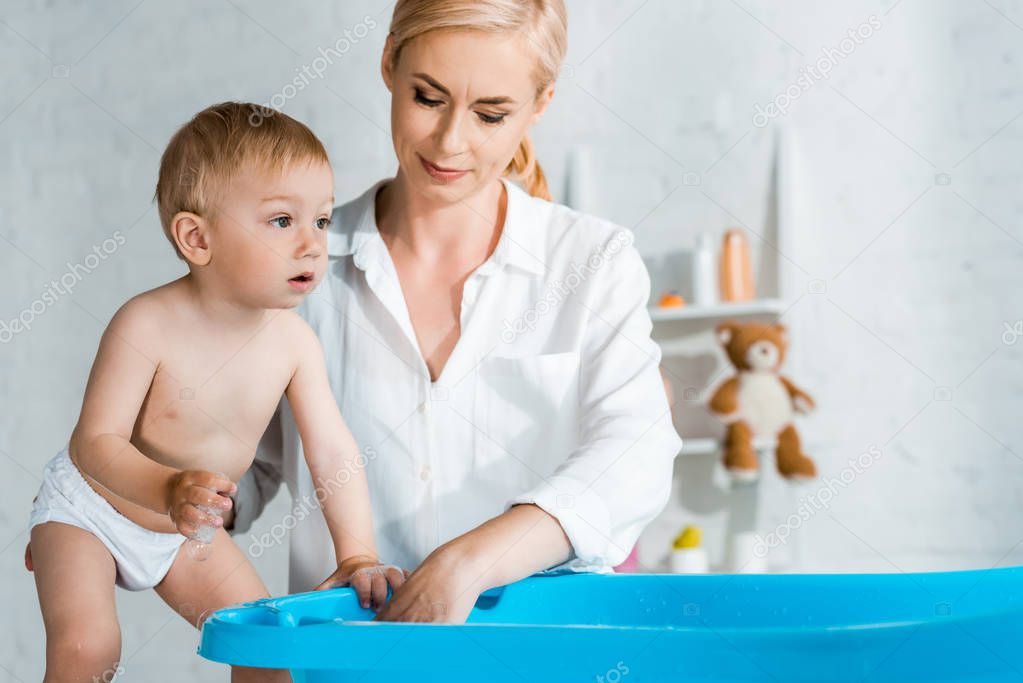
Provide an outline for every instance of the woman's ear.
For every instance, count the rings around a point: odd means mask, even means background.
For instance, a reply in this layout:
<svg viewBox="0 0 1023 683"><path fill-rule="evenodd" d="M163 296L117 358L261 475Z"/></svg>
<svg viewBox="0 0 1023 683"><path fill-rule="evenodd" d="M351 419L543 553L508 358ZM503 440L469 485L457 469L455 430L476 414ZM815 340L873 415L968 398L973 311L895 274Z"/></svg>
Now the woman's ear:
<svg viewBox="0 0 1023 683"><path fill-rule="evenodd" d="M535 109L529 126L535 125L544 114L552 99L554 94L554 84L550 83L536 98Z"/></svg>
<svg viewBox="0 0 1023 683"><path fill-rule="evenodd" d="M393 77L392 64L393 34L389 34L386 40L381 59L381 74L387 89L393 93L392 87Z"/></svg>
<svg viewBox="0 0 1023 683"><path fill-rule="evenodd" d="M208 223L201 217L196 214L182 211L178 213L172 218L171 227L171 233L180 254L191 264L199 266L207 265L211 259L211 252L209 244L209 230Z"/></svg>

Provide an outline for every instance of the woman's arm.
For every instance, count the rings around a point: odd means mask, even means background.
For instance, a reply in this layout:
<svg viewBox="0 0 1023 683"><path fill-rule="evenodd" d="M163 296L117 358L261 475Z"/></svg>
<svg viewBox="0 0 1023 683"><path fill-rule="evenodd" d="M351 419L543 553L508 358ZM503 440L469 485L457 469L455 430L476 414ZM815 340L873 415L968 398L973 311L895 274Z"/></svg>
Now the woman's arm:
<svg viewBox="0 0 1023 683"><path fill-rule="evenodd" d="M633 244L632 232L619 227L597 251L605 259L576 297L589 314L581 344L579 445L552 474L532 490L512 499L511 503L533 503L557 518L572 544L576 568L609 569L625 561L646 525L662 510L670 495L674 460L683 445L674 427L660 372L661 349L651 336L652 324L647 308L651 284L645 265Z"/></svg>
<svg viewBox="0 0 1023 683"><path fill-rule="evenodd" d="M556 519L534 504L514 505L502 514L439 547L430 554L377 616L377 620L392 621L462 623L466 620L480 593L493 587L507 584L568 560L571 555L571 545L560 524Z"/></svg>

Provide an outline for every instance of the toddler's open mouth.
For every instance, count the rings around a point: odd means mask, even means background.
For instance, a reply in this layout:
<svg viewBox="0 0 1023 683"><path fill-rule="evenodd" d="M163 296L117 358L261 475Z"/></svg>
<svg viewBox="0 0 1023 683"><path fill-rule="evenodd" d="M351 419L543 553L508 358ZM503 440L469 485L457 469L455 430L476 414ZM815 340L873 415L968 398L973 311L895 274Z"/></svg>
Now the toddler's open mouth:
<svg viewBox="0 0 1023 683"><path fill-rule="evenodd" d="M288 281L291 286L298 291L305 292L309 290L313 284L314 274L312 271L307 271L291 278Z"/></svg>

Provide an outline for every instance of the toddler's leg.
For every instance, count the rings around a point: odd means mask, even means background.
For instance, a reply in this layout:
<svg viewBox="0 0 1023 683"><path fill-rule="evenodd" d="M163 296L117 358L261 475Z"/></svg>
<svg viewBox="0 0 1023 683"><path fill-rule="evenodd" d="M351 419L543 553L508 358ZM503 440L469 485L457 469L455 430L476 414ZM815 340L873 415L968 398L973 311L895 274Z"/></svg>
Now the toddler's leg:
<svg viewBox="0 0 1023 683"><path fill-rule="evenodd" d="M217 527L208 559L200 563L188 554L187 546L182 546L170 570L155 590L171 607L194 626L201 627L201 621L213 611L236 603L268 597L268 591L248 559L225 530ZM286 670L274 670L243 667L232 667L232 683L257 682L290 683L292 679Z"/></svg>
<svg viewBox="0 0 1023 683"><path fill-rule="evenodd" d="M33 527L30 537L35 579L46 633L46 666L44 683L113 681L121 651L121 639L115 601L116 564L109 551L98 538L86 530L59 522L49 522Z"/></svg>

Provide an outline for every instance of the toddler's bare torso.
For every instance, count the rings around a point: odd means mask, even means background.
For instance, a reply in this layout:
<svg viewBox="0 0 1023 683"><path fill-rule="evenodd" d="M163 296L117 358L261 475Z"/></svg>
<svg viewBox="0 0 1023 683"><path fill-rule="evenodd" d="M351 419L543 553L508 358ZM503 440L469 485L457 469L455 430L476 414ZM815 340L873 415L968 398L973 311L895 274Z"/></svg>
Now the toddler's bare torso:
<svg viewBox="0 0 1023 683"><path fill-rule="evenodd" d="M223 473L236 482L252 463L256 448L292 376L295 365L287 334L298 317L291 311L267 310L261 320L249 321L226 334L204 326L191 303L184 298L174 282L142 295L167 322L146 338L127 340L156 365L156 370L134 426L130 441L137 449L158 463L178 469L199 469ZM119 512L141 526L158 532L173 533L177 531L169 516L148 509L116 495L83 473L85 480Z"/></svg>

